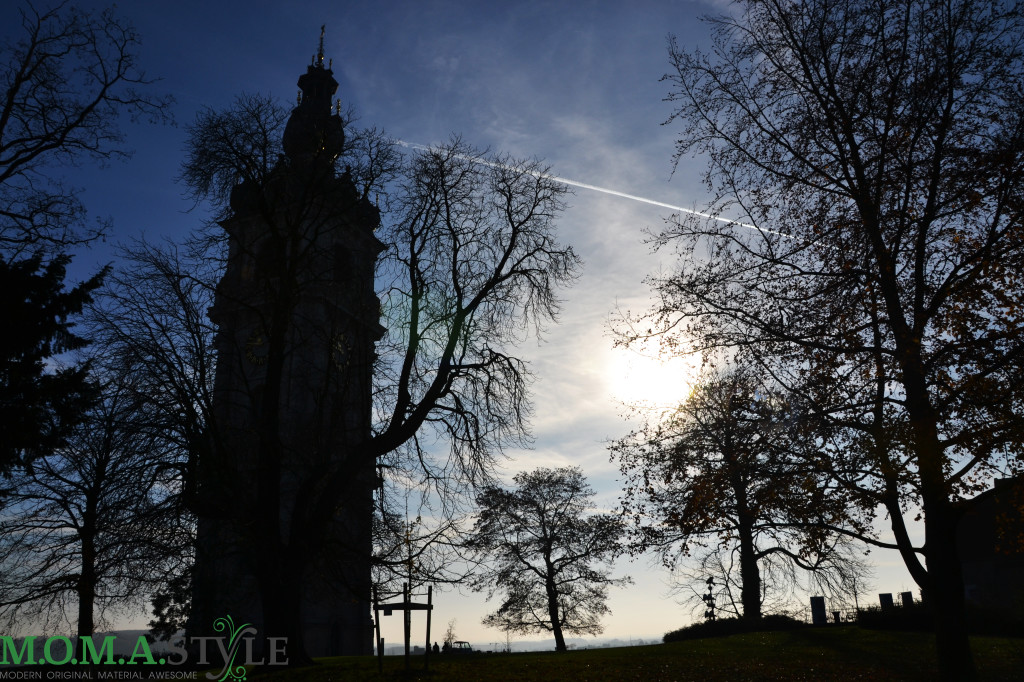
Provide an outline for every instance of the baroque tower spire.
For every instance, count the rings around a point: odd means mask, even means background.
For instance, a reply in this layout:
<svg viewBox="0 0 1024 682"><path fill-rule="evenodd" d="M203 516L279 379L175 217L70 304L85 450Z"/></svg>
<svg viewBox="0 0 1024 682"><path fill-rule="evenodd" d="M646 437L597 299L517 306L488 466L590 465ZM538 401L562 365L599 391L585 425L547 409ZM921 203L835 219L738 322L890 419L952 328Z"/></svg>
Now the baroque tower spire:
<svg viewBox="0 0 1024 682"><path fill-rule="evenodd" d="M330 67L324 67L324 25L321 30L318 52L304 74L297 80L300 92L298 104L293 110L285 129L283 144L286 155L293 164L320 165L331 165L342 152L344 145L343 121L338 113L332 113L332 100L339 86Z"/></svg>

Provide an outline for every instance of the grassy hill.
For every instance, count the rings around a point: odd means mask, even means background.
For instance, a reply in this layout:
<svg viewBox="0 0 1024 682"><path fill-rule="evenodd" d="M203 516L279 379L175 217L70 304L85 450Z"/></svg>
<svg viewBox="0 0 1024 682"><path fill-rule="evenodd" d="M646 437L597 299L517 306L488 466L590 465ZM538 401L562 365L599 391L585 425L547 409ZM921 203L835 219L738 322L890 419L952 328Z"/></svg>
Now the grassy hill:
<svg viewBox="0 0 1024 682"><path fill-rule="evenodd" d="M405 676L403 657L386 657L384 678L378 674L376 659L362 657L323 659L317 668L249 675L260 682L380 680L387 679L474 682L497 682L526 680L586 682L720 680L932 680L938 677L933 636L928 634L878 631L847 627L808 628L787 632L757 633L638 647L576 651L561 655L553 653L477 654L463 657L430 656L430 674L422 673L423 657L412 658L413 675ZM977 637L971 639L981 680L1024 680L1024 639Z"/></svg>

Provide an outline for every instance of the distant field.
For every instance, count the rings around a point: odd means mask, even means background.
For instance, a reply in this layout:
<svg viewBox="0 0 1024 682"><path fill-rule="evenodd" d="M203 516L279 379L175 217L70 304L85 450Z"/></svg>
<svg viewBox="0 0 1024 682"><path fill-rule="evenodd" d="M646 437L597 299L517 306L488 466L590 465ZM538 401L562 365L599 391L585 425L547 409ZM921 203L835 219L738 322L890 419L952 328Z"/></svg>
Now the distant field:
<svg viewBox="0 0 1024 682"><path fill-rule="evenodd" d="M927 634L875 631L851 627L808 628L790 632L757 633L719 638L625 648L573 651L566 654L544 653L479 654L464 657L430 656L430 674L422 673L423 657L412 657L413 676L405 676L403 657L386 657L384 679L477 682L530 680L540 682L564 680L574 682L635 680L639 681L736 680L933 680L938 677L933 636ZM979 637L971 639L981 680L1024 680L1024 639ZM317 668L249 676L265 682L379 680L376 659L358 657L323 659Z"/></svg>

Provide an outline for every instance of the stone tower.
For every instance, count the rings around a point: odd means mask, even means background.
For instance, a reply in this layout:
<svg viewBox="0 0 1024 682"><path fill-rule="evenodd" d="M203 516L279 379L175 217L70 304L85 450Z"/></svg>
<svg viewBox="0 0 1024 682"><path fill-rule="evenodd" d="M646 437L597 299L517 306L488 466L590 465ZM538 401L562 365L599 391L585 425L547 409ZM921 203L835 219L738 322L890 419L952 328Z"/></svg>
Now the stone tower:
<svg viewBox="0 0 1024 682"><path fill-rule="evenodd" d="M384 332L379 323L380 305L374 291L374 267L382 246L373 234L379 223L379 211L359 193L348 174L334 171L345 141L342 119L331 107L338 84L324 61L322 35L319 52L298 82L300 96L283 132L283 154L266 176L241 182L232 192L230 217L220 223L228 237L227 264L209 317L218 327L210 448L200 459L197 550L190 631L209 636L214 619L230 614L236 623L252 623L263 634L264 606L261 599L274 575L266 567L308 551L312 557L298 585L283 585L301 604L303 640L310 656L372 653L370 560L374 477L373 462L358 461L359 445L369 439L371 424L371 385L374 345ZM308 535L311 501L318 499L323 469L329 464L350 471L330 521L317 533Z"/></svg>

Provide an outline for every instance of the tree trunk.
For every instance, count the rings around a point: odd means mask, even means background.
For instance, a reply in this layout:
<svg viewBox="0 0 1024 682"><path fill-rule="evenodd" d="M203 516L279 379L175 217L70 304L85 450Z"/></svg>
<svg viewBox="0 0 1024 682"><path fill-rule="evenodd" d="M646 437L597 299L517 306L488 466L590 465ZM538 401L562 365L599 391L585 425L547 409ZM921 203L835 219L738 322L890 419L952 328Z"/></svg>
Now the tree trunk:
<svg viewBox="0 0 1024 682"><path fill-rule="evenodd" d="M957 516L951 501L952 490L944 465L946 457L939 438L939 416L933 404L929 389L921 339L922 332L907 322L894 262L886 247L876 220L864 221L872 228L869 232L881 276L880 288L894 336L901 383L905 392L905 405L913 438L913 451L916 456L925 528L926 585L922 585L926 601L930 602L933 613L938 661L944 677L951 680L974 680L975 670L966 625L963 578L956 543ZM915 323L925 315L922 310L914 307L912 319ZM924 290L924 281L915 281L918 290Z"/></svg>
<svg viewBox="0 0 1024 682"><path fill-rule="evenodd" d="M902 559L911 576L919 587L926 589L928 582L928 573L927 568L923 566L911 540L905 521L895 479L886 482L887 489L883 497L883 505L888 513L890 520L890 527Z"/></svg>
<svg viewBox="0 0 1024 682"><path fill-rule="evenodd" d="M976 673L966 625L966 610L961 562L956 544L957 515L945 493L937 496L926 486L922 486L922 497L925 516L925 551L928 573L928 582L923 588L924 599L932 609L938 659L944 678L950 680L974 680Z"/></svg>
<svg viewBox="0 0 1024 682"><path fill-rule="evenodd" d="M761 582L758 564L758 558L753 538L753 533L750 521L741 517L739 528L741 583L741 598L743 609L742 618L749 620L758 620L762 617L761 606Z"/></svg>
<svg viewBox="0 0 1024 682"><path fill-rule="evenodd" d="M561 626L559 608L557 588L554 579L554 568L549 558L546 555L545 560L547 575L545 584L548 601L548 610L556 645L556 652L566 652L567 650Z"/></svg>
<svg viewBox="0 0 1024 682"><path fill-rule="evenodd" d="M94 605L96 593L95 547L93 537L83 537L81 541L81 550L82 560L79 577L76 588L76 595L78 602L77 635L77 649L76 656L79 661L85 661L85 654L83 638L91 636L94 632L95 627L94 618Z"/></svg>
<svg viewBox="0 0 1024 682"><path fill-rule="evenodd" d="M938 660L944 678L951 680L974 680L976 672L967 631L963 576L956 541L957 514L950 499L951 492L943 466L943 452L939 441L935 415L929 400L922 373L905 370L903 383L907 390L907 408L915 438L925 530L925 553L928 577L923 589L925 599L932 607Z"/></svg>
<svg viewBox="0 0 1024 682"><path fill-rule="evenodd" d="M734 449L731 438L727 440L731 450L725 454L731 468L730 482L736 502L737 532L739 537L740 555L742 617L748 620L759 620L761 616L761 581L758 564L759 559L754 540L754 530L755 516L750 510L747 484L742 474L746 468L741 462L742 454Z"/></svg>
<svg viewBox="0 0 1024 682"><path fill-rule="evenodd" d="M559 619L558 612L557 601L554 606L549 608L552 620L552 629L555 640L557 652L566 652L567 648Z"/></svg>

